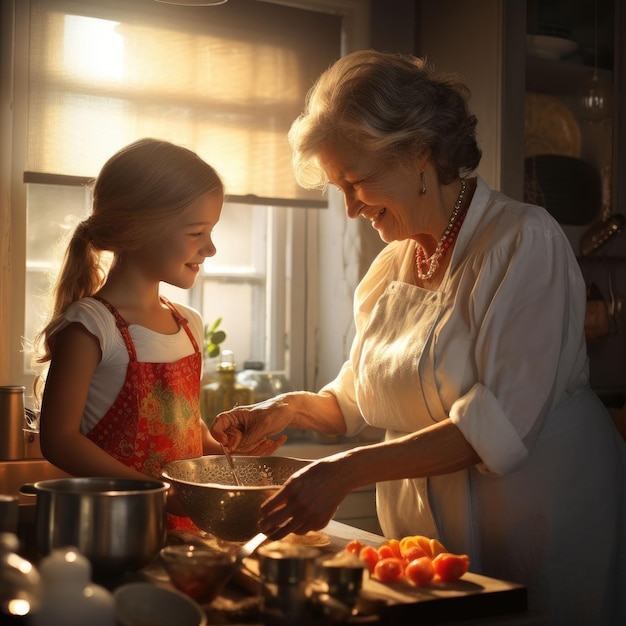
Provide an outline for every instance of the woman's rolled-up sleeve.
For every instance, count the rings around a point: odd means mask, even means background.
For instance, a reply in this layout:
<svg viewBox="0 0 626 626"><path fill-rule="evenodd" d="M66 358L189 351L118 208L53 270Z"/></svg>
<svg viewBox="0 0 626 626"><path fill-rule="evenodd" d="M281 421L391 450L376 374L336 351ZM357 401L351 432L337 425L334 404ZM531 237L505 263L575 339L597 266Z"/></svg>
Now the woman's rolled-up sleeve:
<svg viewBox="0 0 626 626"><path fill-rule="evenodd" d="M505 474L522 464L528 455L528 451L522 440L502 409L496 397L484 386L476 384L469 392L453 404L450 414L451 421L460 428L464 436L472 445L483 461L477 468L484 473Z"/></svg>
<svg viewBox="0 0 626 626"><path fill-rule="evenodd" d="M523 224L515 236L488 251L475 265L472 286L459 289L469 294L466 312L474 331L473 353L475 378L450 406L449 415L482 459L481 471L498 474L510 473L524 462L537 439L547 415L560 400L571 395L587 383L587 364L583 330L585 298L584 283L566 238L551 222L549 217L536 219Z"/></svg>

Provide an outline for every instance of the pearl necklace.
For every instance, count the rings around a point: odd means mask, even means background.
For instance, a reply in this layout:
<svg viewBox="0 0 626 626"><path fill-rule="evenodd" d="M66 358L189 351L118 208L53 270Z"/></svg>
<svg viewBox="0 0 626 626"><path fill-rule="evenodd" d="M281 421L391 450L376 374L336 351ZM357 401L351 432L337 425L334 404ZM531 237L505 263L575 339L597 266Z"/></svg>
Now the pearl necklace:
<svg viewBox="0 0 626 626"><path fill-rule="evenodd" d="M463 222L466 211L461 214L461 208L466 189L466 181L462 178L460 192L455 204L449 221L439 241L435 250L431 256L426 259L423 247L416 243L415 254L415 261L417 273L420 280L430 280L439 267L439 263L444 254L452 244L458 233Z"/></svg>

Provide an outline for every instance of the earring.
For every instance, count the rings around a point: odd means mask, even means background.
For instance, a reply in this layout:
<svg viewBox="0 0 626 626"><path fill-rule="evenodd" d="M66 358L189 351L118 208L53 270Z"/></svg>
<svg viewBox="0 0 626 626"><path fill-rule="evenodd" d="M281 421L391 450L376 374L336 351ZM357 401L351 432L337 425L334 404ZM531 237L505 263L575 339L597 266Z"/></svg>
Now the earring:
<svg viewBox="0 0 626 626"><path fill-rule="evenodd" d="M421 182L421 189L420 191L421 195L425 195L427 190L426 187L424 171L422 171L420 172Z"/></svg>

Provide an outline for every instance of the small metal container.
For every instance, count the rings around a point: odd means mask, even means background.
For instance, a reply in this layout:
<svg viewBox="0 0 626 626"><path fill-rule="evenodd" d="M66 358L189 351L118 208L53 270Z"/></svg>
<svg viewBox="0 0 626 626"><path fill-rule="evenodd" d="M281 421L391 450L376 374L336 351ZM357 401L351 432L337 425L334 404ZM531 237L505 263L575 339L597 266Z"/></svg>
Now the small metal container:
<svg viewBox="0 0 626 626"><path fill-rule="evenodd" d="M10 533L17 534L18 530L19 508L19 500L16 495L0 494L0 533Z"/></svg>
<svg viewBox="0 0 626 626"><path fill-rule="evenodd" d="M22 431L25 423L25 414L24 399L25 387L21 386L0 386L0 461L13 460L19 460L23 458L24 451L23 444L23 435Z"/></svg>
<svg viewBox="0 0 626 626"><path fill-rule="evenodd" d="M359 597L363 583L364 573L367 567L366 563L357 556L351 554L341 553L338 555L326 556L317 560L318 574L325 586L325 591L331 598L345 606L350 611L355 606Z"/></svg>
<svg viewBox="0 0 626 626"><path fill-rule="evenodd" d="M40 435L39 431L24 428L23 431L23 459L40 459L44 458L40 446Z"/></svg>
<svg viewBox="0 0 626 626"><path fill-rule="evenodd" d="M261 575L263 582L262 609L265 625L270 626L288 626L295 625L304 626L312 622L309 604L311 592L310 586L315 574L315 561L321 553L315 548L277 541L258 548Z"/></svg>

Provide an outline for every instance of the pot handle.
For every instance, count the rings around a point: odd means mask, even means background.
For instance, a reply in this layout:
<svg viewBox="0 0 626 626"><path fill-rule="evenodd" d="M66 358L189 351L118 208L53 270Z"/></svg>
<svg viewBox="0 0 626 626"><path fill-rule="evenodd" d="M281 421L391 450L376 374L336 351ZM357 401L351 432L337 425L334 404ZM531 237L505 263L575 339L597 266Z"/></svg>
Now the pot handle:
<svg viewBox="0 0 626 626"><path fill-rule="evenodd" d="M23 484L20 488L19 493L23 495L37 495L38 491L33 483L25 483L27 484Z"/></svg>

